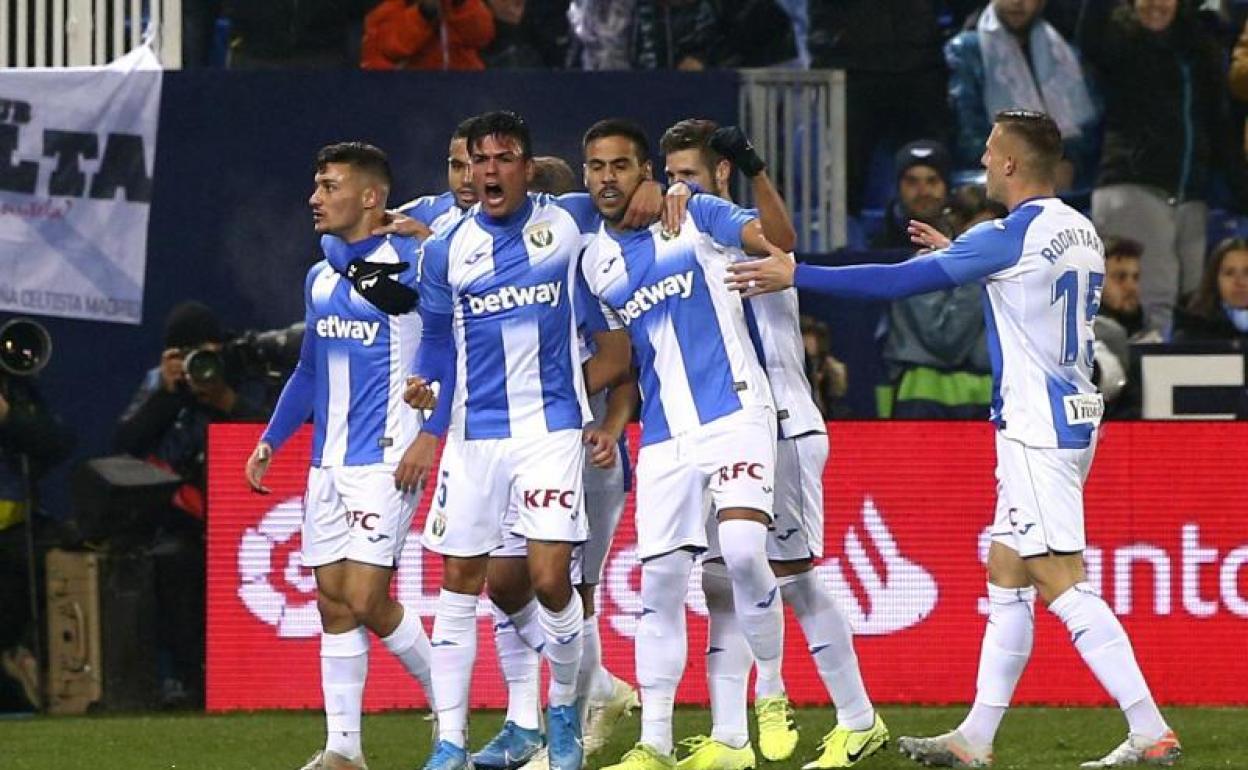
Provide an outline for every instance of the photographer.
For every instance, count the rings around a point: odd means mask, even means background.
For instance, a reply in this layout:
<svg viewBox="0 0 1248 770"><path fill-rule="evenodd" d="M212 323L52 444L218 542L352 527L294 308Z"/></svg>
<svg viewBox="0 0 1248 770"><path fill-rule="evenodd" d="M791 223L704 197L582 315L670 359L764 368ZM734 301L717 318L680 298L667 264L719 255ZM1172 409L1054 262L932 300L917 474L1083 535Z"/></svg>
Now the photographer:
<svg viewBox="0 0 1248 770"><path fill-rule="evenodd" d="M200 303L186 302L174 308L166 321L164 350L159 365L147 373L129 407L121 417L115 437L116 449L177 473L183 481L166 514L151 523L150 553L154 559L158 604L162 620L160 645L162 652L160 673L165 704L195 703L202 694L204 607L204 524L206 493L205 459L208 425L213 422L266 420L267 414L261 405L264 383L244 378L245 372L232 371L220 353L225 347L226 336L213 311Z"/></svg>
<svg viewBox="0 0 1248 770"><path fill-rule="evenodd" d="M31 525L30 502L22 467L24 457L28 465L31 482L35 481L70 455L76 443L74 435L47 407L31 374L16 374L0 353L0 673L0 711L36 707L40 698L37 662L33 654L26 527Z"/></svg>

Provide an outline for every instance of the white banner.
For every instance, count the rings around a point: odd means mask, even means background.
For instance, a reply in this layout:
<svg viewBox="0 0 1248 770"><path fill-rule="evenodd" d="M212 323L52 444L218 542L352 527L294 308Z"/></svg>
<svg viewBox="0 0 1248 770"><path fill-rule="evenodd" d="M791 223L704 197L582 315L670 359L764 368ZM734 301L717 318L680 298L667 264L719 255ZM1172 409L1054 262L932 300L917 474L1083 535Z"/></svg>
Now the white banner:
<svg viewBox="0 0 1248 770"><path fill-rule="evenodd" d="M150 47L144 45L105 67L0 71L0 311L140 324L163 70Z"/></svg>

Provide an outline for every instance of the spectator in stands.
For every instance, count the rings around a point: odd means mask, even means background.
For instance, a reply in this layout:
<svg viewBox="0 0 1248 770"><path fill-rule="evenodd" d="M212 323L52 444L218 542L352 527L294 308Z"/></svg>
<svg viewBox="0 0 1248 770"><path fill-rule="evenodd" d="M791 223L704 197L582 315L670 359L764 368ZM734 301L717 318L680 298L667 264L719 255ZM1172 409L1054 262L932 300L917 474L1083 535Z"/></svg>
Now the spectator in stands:
<svg viewBox="0 0 1248 770"><path fill-rule="evenodd" d="M946 93L946 70L941 50L942 38L933 3L928 0L827 0L810 4L810 50L813 68L838 68L847 70L848 209L855 215L862 209L873 152L879 145L889 153L904 143L925 137L945 140L949 135L950 121Z"/></svg>
<svg viewBox="0 0 1248 770"><path fill-rule="evenodd" d="M805 354L805 372L810 383L813 400L825 419L835 419L848 417L850 413L843 400L848 390L848 370L845 364L830 354L830 332L826 323L808 316L803 316L799 319Z"/></svg>
<svg viewBox="0 0 1248 770"><path fill-rule="evenodd" d="M1213 251L1196 293L1186 307L1176 313L1174 340L1178 342L1229 340L1248 341L1248 239L1233 238L1222 241Z"/></svg>
<svg viewBox="0 0 1248 770"><path fill-rule="evenodd" d="M168 703L197 702L202 693L204 614L204 527L206 484L205 462L208 424L223 421L262 421L268 415L252 395L252 386L217 368L216 374L196 380L188 376L184 365L191 352L220 350L227 337L214 313L201 303L187 302L175 307L166 320L164 348L159 365L148 372L118 423L114 441L117 449L178 474L185 482L173 499L168 514L154 523L153 540L158 606L162 620L160 647L171 662L161 671L163 694Z"/></svg>
<svg viewBox="0 0 1248 770"><path fill-rule="evenodd" d="M588 71L609 70L624 70L630 67L629 33L631 29L635 0L571 0L567 13L573 43L569 58L570 66Z"/></svg>
<svg viewBox="0 0 1248 770"><path fill-rule="evenodd" d="M1056 120L1063 137L1066 159L1059 168L1058 190L1069 189L1076 178L1088 177L1097 139L1098 110L1089 91L1077 53L1055 28L1040 16L1045 0L995 0L969 19L966 28L943 47L950 73L949 100L955 123L954 157L958 168L978 168L993 116L1004 109L1021 108L1046 112Z"/></svg>
<svg viewBox="0 0 1248 770"><path fill-rule="evenodd" d="M946 225L955 238L972 227L982 222L1005 217L1009 213L1001 203L988 199L986 189L983 185L967 184L956 189L951 196L944 217Z"/></svg>
<svg viewBox="0 0 1248 770"><path fill-rule="evenodd" d="M906 144L897 152L894 163L896 170L896 194L886 210L883 230L870 242L873 248L915 250L907 230L910 220L918 220L942 229L942 218L948 198L951 161L947 148L938 141L923 139Z"/></svg>
<svg viewBox="0 0 1248 770"><path fill-rule="evenodd" d="M991 396L991 365L988 356L983 311L982 287L973 284L897 300L890 305L883 357L888 367L889 381L893 388L892 417L903 419L983 419L987 417ZM982 221L1005 216L1004 207L988 199L983 187L969 184L949 197L949 205L936 220L914 218L934 226L953 238Z"/></svg>
<svg viewBox="0 0 1248 770"><path fill-rule="evenodd" d="M1242 101L1248 101L1248 20L1246 20L1244 27L1234 47L1228 78L1230 89L1235 98Z"/></svg>
<svg viewBox="0 0 1248 770"><path fill-rule="evenodd" d="M365 17L361 64L363 69L482 70L485 66L479 52L495 38L494 16L483 0L383 0Z"/></svg>
<svg viewBox="0 0 1248 770"><path fill-rule="evenodd" d="M1140 261L1144 246L1134 239L1110 236L1104 238L1105 276L1098 315L1094 320L1095 343L1094 348L1094 381L1104 396L1107 406L1107 415L1122 418L1136 415L1139 394L1128 378L1130 367L1130 343L1143 340L1144 325L1139 295Z"/></svg>
<svg viewBox="0 0 1248 770"><path fill-rule="evenodd" d="M56 416L43 399L33 378L0 371L0 712L17 710L26 711L39 706L42 696L32 625L26 527L35 526L38 533L40 518L31 516L31 503L22 470L23 456L27 461L32 481L37 480L53 467L67 459L76 444L74 435Z"/></svg>
<svg viewBox="0 0 1248 770"><path fill-rule="evenodd" d="M772 0L635 0L631 25L630 65L635 69L676 69L692 71L718 67L766 67L796 60L798 55L791 17Z"/></svg>
<svg viewBox="0 0 1248 770"><path fill-rule="evenodd" d="M229 62L230 68L353 68L359 60L360 22L378 0L227 0L226 12L231 24L231 38Z"/></svg>
<svg viewBox="0 0 1248 770"><path fill-rule="evenodd" d="M487 68L528 68L559 69L567 66L570 40L567 0L486 0L494 16L495 39L480 53Z"/></svg>
<svg viewBox="0 0 1248 770"><path fill-rule="evenodd" d="M1116 0L1086 0L1079 22L1077 41L1080 49L1099 74L1106 99L1105 135L1097 180L1092 199L1092 218L1102 232L1129 233L1144 245L1141 263L1141 298L1147 327L1161 332L1169 329L1177 298L1197 288L1205 253L1207 213L1206 194L1212 170L1223 169L1236 207L1248 207L1248 188L1242 148L1236 146L1229 118L1222 47L1197 19L1189 4L1171 0L1135 0L1134 6L1117 6Z"/></svg>

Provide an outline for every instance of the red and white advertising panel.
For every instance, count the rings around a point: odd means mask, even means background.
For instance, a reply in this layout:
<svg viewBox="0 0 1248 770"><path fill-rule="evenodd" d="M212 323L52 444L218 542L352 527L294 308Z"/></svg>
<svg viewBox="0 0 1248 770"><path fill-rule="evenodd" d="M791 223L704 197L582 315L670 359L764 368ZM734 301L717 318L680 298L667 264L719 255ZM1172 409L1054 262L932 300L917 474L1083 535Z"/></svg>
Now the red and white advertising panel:
<svg viewBox="0 0 1248 770"><path fill-rule="evenodd" d="M942 703L971 701L984 619L984 561L995 493L992 427L979 423L831 422L832 456L825 473L826 551L818 573L832 587L855 629L857 651L872 698L880 702ZM1105 428L1086 492L1089 578L1121 617L1158 701L1168 704L1248 704L1248 475L1242 463L1248 423L1111 423ZM299 559L299 524L309 450L306 428L279 454L267 479L274 493L264 497L249 492L241 469L261 429L251 425L219 425L210 434L207 705L210 710L320 707L319 630L312 575ZM1038 607L1035 650L1016 694L1019 703L1098 704L1109 702L1082 664L1059 621ZM640 609L631 496L608 563L599 602L605 661L614 672L632 680L635 613ZM440 580L439 558L421 551L417 539L429 501L426 493L394 580L395 596L431 622ZM365 704L369 710L423 706L418 689L379 643L373 644ZM796 622L789 616L784 669L791 699L802 704L827 703ZM474 706L505 706L505 695L489 639L492 626L483 600L479 628L481 642L471 695ZM689 704L706 702L703 655L692 653L678 699ZM705 649L705 608L695 575L689 598L691 651Z"/></svg>

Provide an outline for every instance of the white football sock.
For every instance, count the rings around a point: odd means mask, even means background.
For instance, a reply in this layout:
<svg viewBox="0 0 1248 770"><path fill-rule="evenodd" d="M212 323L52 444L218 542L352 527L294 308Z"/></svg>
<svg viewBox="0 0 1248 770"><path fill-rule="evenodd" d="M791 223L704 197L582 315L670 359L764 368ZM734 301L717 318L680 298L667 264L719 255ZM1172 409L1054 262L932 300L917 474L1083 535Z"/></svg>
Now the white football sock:
<svg viewBox="0 0 1248 770"><path fill-rule="evenodd" d="M780 578L781 593L785 603L792 608L801 628L819 675L836 707L838 724L852 730L867 730L873 725L875 713L862 679L849 624L827 588L813 569L805 572Z"/></svg>
<svg viewBox="0 0 1248 770"><path fill-rule="evenodd" d="M1079 653L1108 694L1116 700L1128 719L1130 732L1152 739L1159 738L1169 729L1152 698L1123 627L1108 606L1088 583L1082 581L1066 591L1049 605L1049 609L1065 624Z"/></svg>
<svg viewBox="0 0 1248 770"><path fill-rule="evenodd" d="M441 589L438 600L432 637L432 678L438 717L439 738L462 748L466 746L466 735L471 677L477 649L476 613L478 597Z"/></svg>
<svg viewBox="0 0 1248 770"><path fill-rule="evenodd" d="M495 605L492 605L494 640L501 672L508 689L507 718L521 728L538 729L540 725L540 654L524 641L517 632L515 621Z"/></svg>
<svg viewBox="0 0 1248 770"><path fill-rule="evenodd" d="M694 555L686 551L676 551L644 561L641 568L641 589L642 609L637 624L635 640L635 664L642 704L642 727L640 740L663 755L670 755L673 749L672 720L674 697L686 665L687 645L685 604Z"/></svg>
<svg viewBox="0 0 1248 770"><path fill-rule="evenodd" d="M584 642L581 665L578 675L577 693L579 698L583 698L587 707L589 701L601 701L612 696L614 689L614 680L603 664L601 641L597 614L585 618L583 628Z"/></svg>
<svg viewBox="0 0 1248 770"><path fill-rule="evenodd" d="M706 654L707 678L712 718L712 739L739 749L748 742L747 685L753 659L747 642L739 627L734 607L731 582L725 566L721 563L709 562L703 564L702 587L708 612L708 646Z"/></svg>
<svg viewBox="0 0 1248 770"><path fill-rule="evenodd" d="M763 697L784 694L781 674L784 628L783 604L776 579L771 570L766 553L767 527L760 522L744 520L729 520L719 523L718 530L721 552L732 583L735 608L740 626L748 643L757 667L756 696Z"/></svg>
<svg viewBox="0 0 1248 770"><path fill-rule="evenodd" d="M543 654L549 663L551 674L548 693L549 706L555 707L571 705L576 701L578 675L582 659L584 622L582 601L579 594L573 589L569 602L561 609L554 611L539 604L538 616L546 639Z"/></svg>
<svg viewBox="0 0 1248 770"><path fill-rule="evenodd" d="M973 745L983 747L992 745L999 726L1010 704L1014 690L1026 666L1033 646L1035 589L1031 587L1019 588L1005 588L988 583L987 588L989 603L989 614L981 647L975 700L969 713L957 730Z"/></svg>
<svg viewBox="0 0 1248 770"><path fill-rule="evenodd" d="M403 616L399 623L391 634L381 640L385 647L397 657L407 672L419 682L431 709L436 711L433 706L433 694L430 670L431 648L419 614L408 606L403 605Z"/></svg>
<svg viewBox="0 0 1248 770"><path fill-rule="evenodd" d="M361 734L361 722L362 702L368 664L369 637L365 628L360 626L348 632L336 634L321 633L321 668L327 732L326 750L335 752L353 760L362 757Z"/></svg>

